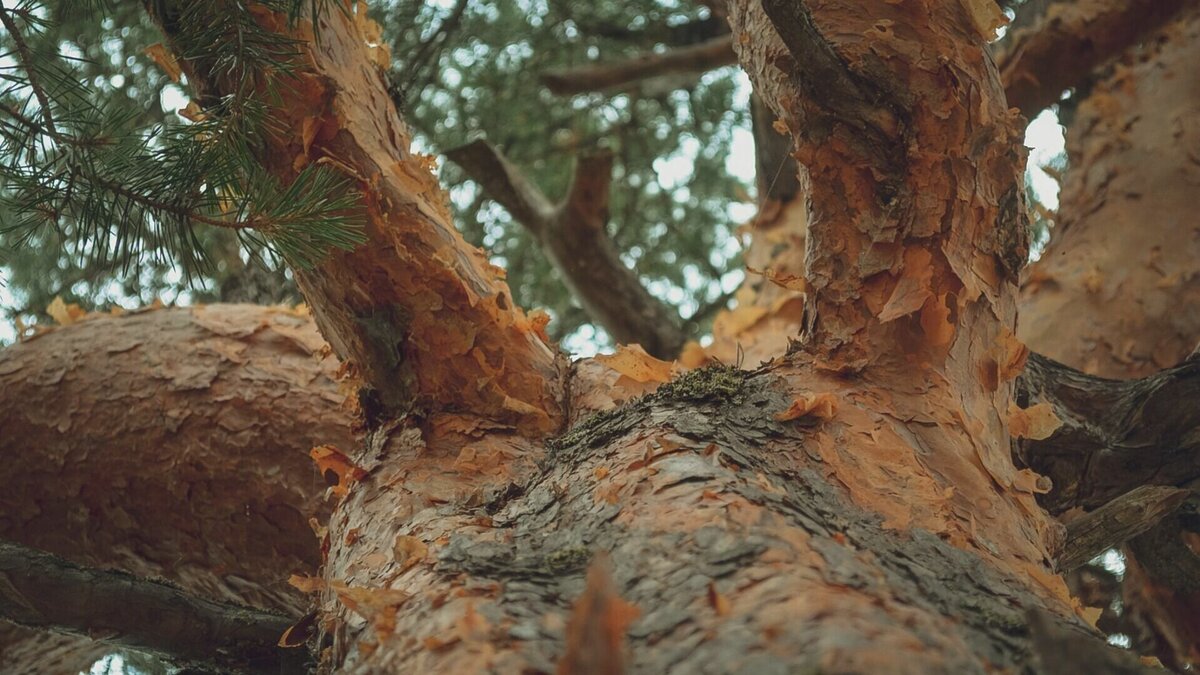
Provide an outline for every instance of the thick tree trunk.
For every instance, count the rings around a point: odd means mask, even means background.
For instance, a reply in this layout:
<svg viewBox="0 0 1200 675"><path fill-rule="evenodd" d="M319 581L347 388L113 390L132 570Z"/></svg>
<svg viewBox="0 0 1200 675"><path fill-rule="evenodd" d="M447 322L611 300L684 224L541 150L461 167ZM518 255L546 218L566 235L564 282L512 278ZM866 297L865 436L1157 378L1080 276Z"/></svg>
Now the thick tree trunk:
<svg viewBox="0 0 1200 675"><path fill-rule="evenodd" d="M1013 469L1007 420L1028 415L1009 408L1011 384L1024 356L1012 335L1017 270L1024 255L1019 134L973 16L953 2L925 8L833 1L810 16L802 4L773 3L771 19L752 3L732 7L735 43L758 89L797 137L797 150L811 177L806 347L770 370L750 376L719 369L699 370L622 409L598 415L548 446L493 427L485 415L464 411L401 420L373 431L353 459L360 475L330 521L329 552L323 578L314 582L333 642L324 667L345 672L477 672L482 670L592 672L599 661L643 672L819 668L836 671L965 672L1034 668L1025 611L1049 609L1053 624L1077 625L1062 582L1049 568L1059 530L1033 500L1038 477ZM582 578L589 561L602 550L611 561ZM586 394L592 385L581 370L571 390Z"/></svg>
<svg viewBox="0 0 1200 675"><path fill-rule="evenodd" d="M307 608L304 597L285 583L288 572L313 573L320 561L319 543L308 521L329 511L322 498L325 486L308 453L317 444L352 447L351 419L337 381L337 367L309 316L289 310L245 305L214 305L187 309L164 309L117 316L98 316L51 330L0 352L0 538L61 555L81 564L125 570L139 577L168 579L188 591L213 600L248 604L299 616ZM108 648L62 637L56 654L23 661L14 631L4 637L5 666L25 672L76 672ZM44 646L40 636L29 643Z"/></svg>
<svg viewBox="0 0 1200 675"><path fill-rule="evenodd" d="M1029 435L1049 431L1036 414L1012 405L1012 383L1027 354L1013 336L1017 272L1025 254L1020 133L984 44L993 22L985 3L735 0L730 9L735 49L762 96L794 138L794 153L806 167L808 240L800 342L753 374L715 366L687 373L619 409L600 412L553 441L543 438L600 389L593 364L581 364L568 379L489 269L453 232L436 186L411 155L367 43L373 30L361 16L329 11L298 66L299 84L277 102L295 137L275 138L263 160L285 179L296 166L323 158L362 180L371 242L299 275L323 333L364 379L369 428L356 450L324 460L341 500L329 521L320 576L293 581L318 595L321 634L313 640L325 669L343 672L713 672L821 670L839 672L1068 672L1088 657L1095 672L1137 672L1083 625L1052 566L1063 531L1034 500L1044 481L1012 464L1010 430ZM647 361L613 367L642 385L666 379L664 365ZM158 366L188 382L214 383L169 362ZM273 16L262 21L305 37ZM189 27L168 25L178 43Z"/></svg>

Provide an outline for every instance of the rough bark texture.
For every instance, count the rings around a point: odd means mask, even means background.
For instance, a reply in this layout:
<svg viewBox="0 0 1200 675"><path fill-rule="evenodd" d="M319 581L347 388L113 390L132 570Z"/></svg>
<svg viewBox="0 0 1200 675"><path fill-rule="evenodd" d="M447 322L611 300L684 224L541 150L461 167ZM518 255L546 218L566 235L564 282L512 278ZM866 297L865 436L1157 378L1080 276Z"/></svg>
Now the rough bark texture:
<svg viewBox="0 0 1200 675"><path fill-rule="evenodd" d="M640 344L650 354L661 359L675 359L686 342L675 309L650 294L642 284L636 272L625 265L607 232L608 211L613 155L605 150L579 156L568 194L557 204L553 204L535 187L496 149L482 140L446 152L447 157L458 164L539 241L547 256L584 309L620 344Z"/></svg>
<svg viewBox="0 0 1200 675"><path fill-rule="evenodd" d="M557 364L484 266L453 232L437 185L412 156L366 45L373 27L332 10L321 21L321 43L305 53L300 82L278 113L297 136L272 141L281 177L310 161L331 161L364 181L371 243L300 277L335 350L351 358L372 390L363 399L379 408L362 443L331 467L342 500L328 523L321 576L295 582L319 595L322 631L333 637L322 664L344 672L588 672L602 665L585 657L605 644L608 666L643 672L1060 672L1079 649L1097 672L1138 671L1083 626L1051 564L1063 532L1034 501L1044 481L1010 460L1010 431L1040 432L1030 411L1010 405L1012 382L1028 354L1013 336L1017 271L1025 255L1019 131L984 43L997 17L977 12L987 3L736 0L730 6L735 48L765 101L789 130L808 179L806 287L800 344L757 374L712 367L677 377L650 396L595 415L548 445L530 437L559 423ZM606 363L640 386L670 379L670 366L623 354ZM569 384L577 398L597 397L601 380L582 363ZM597 551L610 560L583 577Z"/></svg>
<svg viewBox="0 0 1200 675"><path fill-rule="evenodd" d="M559 427L561 391L557 388L563 363L520 309L514 305L502 271L489 264L481 249L469 246L454 227L446 196L431 171L435 160L410 151L411 137L387 93L387 49L376 42L378 27L365 17L366 5L355 5L342 12L332 3L318 15L316 27L304 20L290 28L285 17L259 12L263 25L301 40L305 47L297 58L293 75L271 100L270 114L284 134L271 134L258 159L287 184L304 167L320 162L343 171L363 191L367 242L351 252L334 252L312 269L295 269L297 281L334 353L354 367L364 383L364 407L370 418L419 411L471 410L499 422L520 426L526 433L543 433ZM204 59L180 62L200 89L213 96L227 94L220 81L208 81ZM171 23L169 10L159 18L171 41L187 46L188 26Z"/></svg>
<svg viewBox="0 0 1200 675"><path fill-rule="evenodd" d="M938 672L1032 671L1036 667L1024 609L1047 608L1060 624L1076 624L1063 584L1049 569L1059 530L1033 500L1038 476L1012 467L1009 448L1008 398L1024 354L1012 335L1017 269L1024 256L1019 132L983 43L985 28L959 3L835 2L770 4L770 19L756 1L731 4L735 45L758 90L796 138L796 152L811 178L806 345L769 373L748 376L718 368L695 371L616 411L598 414L545 448L468 414L410 418L377 428L351 460L361 476L330 520L328 557L323 578L314 582L334 640L325 667L347 672L567 671L581 652L580 635L617 643L625 636L629 670L641 672L749 671ZM585 584L583 573L595 551L608 551L612 578ZM594 395L598 386L581 365L570 388L581 396Z"/></svg>
<svg viewBox="0 0 1200 675"><path fill-rule="evenodd" d="M873 387L829 377L819 383L845 402L835 418L775 419L792 404L797 379L812 387L813 377L706 369L692 372L633 405L595 417L551 445L539 468L518 479L495 462L469 462L489 446L493 455L507 447L492 434L475 441L475 452L452 463L454 434L432 448L413 434L396 434L375 453L387 463L352 491L333 518L328 579L337 580L321 593L322 608L336 618L328 665L344 672L551 672L571 647L573 601L607 607L599 619L628 627L625 649L629 672L984 672L994 668L1033 673L1035 667L1022 607L1043 606L1025 575L1015 578L922 528L905 529L849 501L828 476L844 463L837 439L870 418L878 432L891 438L894 421L869 411ZM583 575L596 551L610 553L613 586L622 603L593 603Z"/></svg>
<svg viewBox="0 0 1200 675"><path fill-rule="evenodd" d="M1181 362L1200 341L1200 222L1196 218L1195 195L1200 185L1200 78L1195 77L1196 63L1200 62L1200 18L1193 12L1193 19L1175 24L1153 42L1161 44L1130 56L1080 104L1067 136L1070 162L1054 234L1041 259L1029 269L1022 291L1021 338L1036 351L1091 374L1115 378L1140 377Z"/></svg>
<svg viewBox="0 0 1200 675"><path fill-rule="evenodd" d="M1015 445L1015 455L1024 464L1051 480L1054 489L1040 498L1041 504L1057 515L1071 508L1095 509L1140 485L1184 485L1200 477L1200 440L1194 431L1200 426L1200 407L1188 402L1200 400L1200 358L1191 359L1180 365L1137 380L1109 380L1085 374L1033 353L1019 379L1016 400L1021 407L1048 406L1060 425L1044 439L1020 439Z"/></svg>
<svg viewBox="0 0 1200 675"><path fill-rule="evenodd" d="M165 582L139 579L124 572L81 567L57 556L0 541L0 613L20 625L94 638L108 645L130 648L161 657L173 666L205 672L242 673L275 673L305 669L306 653L282 648L276 644L297 618L195 597ZM12 669L17 665L8 661L0 665Z"/></svg>
<svg viewBox="0 0 1200 675"><path fill-rule="evenodd" d="M315 444L353 445L350 423L335 377L336 361L322 356L324 343L309 317L286 309L217 305L187 309L163 309L119 316L102 316L60 327L0 351L0 515L0 538L48 551L86 565L119 568L139 577L165 578L202 597L300 614L306 601L285 583L288 573L315 571L321 556L308 519L322 510L320 496L325 486L307 453ZM83 667L98 655L94 646L55 637L65 669ZM51 653L18 665L23 672L62 672ZM5 654L14 659L26 649L6 639Z"/></svg>

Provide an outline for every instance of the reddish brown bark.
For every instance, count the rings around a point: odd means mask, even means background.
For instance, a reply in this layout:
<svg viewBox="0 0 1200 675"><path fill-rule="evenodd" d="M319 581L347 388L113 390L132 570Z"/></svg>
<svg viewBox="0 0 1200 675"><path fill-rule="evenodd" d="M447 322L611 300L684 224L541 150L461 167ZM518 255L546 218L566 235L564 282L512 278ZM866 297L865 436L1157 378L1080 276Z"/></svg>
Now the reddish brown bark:
<svg viewBox="0 0 1200 675"><path fill-rule="evenodd" d="M1035 350L1089 373L1116 378L1140 377L1182 361L1200 340L1200 235L1195 214L1195 191L1200 179L1200 129L1195 112L1200 98L1200 82L1193 75L1200 49L1196 19L1168 28L1163 46L1128 58L1081 103L1067 136L1070 165L1053 236L1040 261L1032 266L1023 285L1020 336Z"/></svg>
<svg viewBox="0 0 1200 675"><path fill-rule="evenodd" d="M0 351L0 477L0 537L68 557L86 565L120 568L140 577L165 578L202 597L242 603L299 615L306 605L303 597L285 583L291 572L312 573L320 560L318 542L307 520L321 511L325 482L314 469L308 450L322 442L350 448L354 437L335 375L336 361L323 355L324 343L309 317L289 310L242 305L215 305L188 309L163 309L119 316L100 316L50 331ZM64 638L58 654L76 671L105 650ZM50 655L19 667L25 672L56 671L55 660ZM5 646L6 659L16 659L21 647Z"/></svg>
<svg viewBox="0 0 1200 675"><path fill-rule="evenodd" d="M882 25L876 3L824 2L814 19L820 44L792 44L792 53L815 47L825 81L806 81L777 35L791 19L770 20L753 4L734 4L730 13L744 66L798 139L797 151L812 177L807 349L753 378L721 370L704 370L662 388L657 396L596 418L550 446L549 451L467 414L404 420L374 432L354 460L368 477L354 485L330 521L330 556L318 591L335 640L326 667L344 672L553 670L575 628L565 600L583 593L581 572L595 550L611 551L616 594L641 612L627 633L628 664L634 670L749 669L766 662L855 672L883 668L928 672L1023 667L1031 662L1030 644L1015 636L1025 621L1000 606L1042 607L1070 622L1065 588L1047 567L1057 530L1032 499L1037 477L1014 470L1007 452L1010 385L1023 354L1011 336L1017 266L1022 255L1020 138L974 20L959 5L887 5ZM984 591L936 595L933 570L974 578ZM880 86L896 105L882 110L860 95L867 86ZM581 369L571 389L586 396L594 384ZM888 58L870 60L867 46ZM967 607L983 602L983 616Z"/></svg>
<svg viewBox="0 0 1200 675"><path fill-rule="evenodd" d="M305 167L317 162L339 169L362 190L367 242L350 252L334 252L312 269L295 269L296 278L322 332L340 359L351 364L365 385L363 399L369 416L399 415L411 411L469 410L532 434L556 430L561 422L559 381L563 363L515 303L500 270L489 263L482 250L468 245L453 224L446 196L433 174L434 159L411 152L411 136L389 97L386 79L387 49L376 42L378 28L365 17L366 5L355 5L344 11L321 11L316 28L304 21L290 28L285 17L260 11L259 18L267 27L300 39L305 46L271 111L284 134L270 134L258 160L287 184ZM200 90L219 97L228 83L207 80L204 60L180 60ZM187 43L189 26L171 24L169 13L160 20L172 41ZM215 3L213 11L227 11Z"/></svg>
<svg viewBox="0 0 1200 675"><path fill-rule="evenodd" d="M742 2L730 4L735 44L760 93L791 132L810 181L803 344L758 373L711 368L690 373L617 410L598 414L548 445L532 437L558 422L556 366L519 313L499 303L500 288L452 232L430 177L418 172L365 43L372 27L333 11L321 21L321 46L306 51L301 84L279 111L298 137L275 140L268 162L303 163L323 156L364 179L371 243L300 276L336 349L354 360L382 409L360 445L337 468L345 494L330 520L322 575L297 584L316 593L332 648L322 653L324 669L346 672L582 671L580 641L596 635L632 669L659 672L794 670L856 672L1060 671L1081 643L1103 668L1116 663L1097 637L1085 633L1051 564L1061 531L1033 499L1042 482L1011 464L1009 432L1042 433L1034 413L1011 407L1012 382L1026 354L1013 337L1016 270L1024 256L1020 135L983 42L993 22L978 3ZM669 379L670 368L626 353L600 363L641 385ZM597 396L596 364L582 364L569 384L577 400ZM613 570L585 588L583 570L597 551L609 552Z"/></svg>

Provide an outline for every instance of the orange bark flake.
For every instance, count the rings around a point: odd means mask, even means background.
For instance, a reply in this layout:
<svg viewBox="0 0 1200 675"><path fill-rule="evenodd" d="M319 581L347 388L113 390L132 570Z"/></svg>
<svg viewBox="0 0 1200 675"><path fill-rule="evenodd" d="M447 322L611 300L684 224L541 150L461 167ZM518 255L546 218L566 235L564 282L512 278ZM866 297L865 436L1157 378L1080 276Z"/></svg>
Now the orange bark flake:
<svg viewBox="0 0 1200 675"><path fill-rule="evenodd" d="M1014 403L1010 403L1008 414L1008 419L1011 435L1018 438L1028 438L1034 440L1043 440L1050 437L1063 423L1056 415L1051 404L1043 402L1022 410Z"/></svg>
<svg viewBox="0 0 1200 675"><path fill-rule="evenodd" d="M343 453L335 447L330 445L323 445L312 448L310 454L322 475L330 483L332 493L339 497L345 496L351 484L366 477L366 472L357 466Z"/></svg>
<svg viewBox="0 0 1200 675"><path fill-rule="evenodd" d="M624 643L628 626L641 614L637 608L619 597L611 575L611 564L606 553L599 553L589 568L585 590L576 602L567 626L566 650L558 665L557 675L621 675L624 671Z"/></svg>
<svg viewBox="0 0 1200 675"><path fill-rule="evenodd" d="M72 324L86 316L87 312L78 305L73 303L69 304L65 303L60 296L56 296L46 309L46 313L52 317L58 324L64 326Z"/></svg>
<svg viewBox="0 0 1200 675"><path fill-rule="evenodd" d="M834 394L826 392L817 394L803 395L796 398L789 408L775 415L776 421L789 421L807 417L826 420L831 419L835 416L837 409L837 398Z"/></svg>
<svg viewBox="0 0 1200 675"><path fill-rule="evenodd" d="M182 70L174 56L162 43L156 43L144 49L144 53L159 66L172 82L177 83L181 81Z"/></svg>
<svg viewBox="0 0 1200 675"><path fill-rule="evenodd" d="M396 561L400 567L400 571L405 571L425 558L428 553L428 546L418 538L407 535L398 535L394 541L393 552Z"/></svg>
<svg viewBox="0 0 1200 675"><path fill-rule="evenodd" d="M620 345L614 354L597 356L595 360L615 370L624 376L639 383L662 383L670 380L672 375L672 362L662 361L651 356L638 345Z"/></svg>
<svg viewBox="0 0 1200 675"><path fill-rule="evenodd" d="M727 616L731 610L731 603L729 599L718 591L714 583L710 582L708 586L708 602L718 616Z"/></svg>

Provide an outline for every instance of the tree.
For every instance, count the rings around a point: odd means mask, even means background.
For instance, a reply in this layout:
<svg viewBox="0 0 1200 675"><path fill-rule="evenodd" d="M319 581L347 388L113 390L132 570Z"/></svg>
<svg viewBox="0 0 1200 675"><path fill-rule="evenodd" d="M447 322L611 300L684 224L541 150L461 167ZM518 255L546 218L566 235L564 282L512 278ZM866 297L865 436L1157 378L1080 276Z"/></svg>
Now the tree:
<svg viewBox="0 0 1200 675"><path fill-rule="evenodd" d="M381 71L387 57L360 8L315 7L297 16L260 7L249 14L257 28L296 47L287 69L242 79L222 75L207 51L221 3L154 3L155 16L201 102L229 100L249 81L275 125L249 148L261 177L289 189L314 165L330 167L359 191L329 215L360 209L364 241L292 265L321 334L348 368L361 428L353 446L340 437L312 451L336 502L327 524L318 520L320 572L292 582L316 597L317 619L299 622L287 639L308 638L322 669L350 672L520 670L572 672L798 670L933 672L1003 670L1138 672L1143 666L1085 627L1058 573L1152 525L1188 494L1172 488L1196 477L1194 411L1170 406L1194 395L1196 362L1186 362L1123 385L1105 381L1030 354L1016 337L1017 284L1028 244L1019 120L985 45L1002 21L989 2L822 3L734 0L728 7L733 49L804 171L760 229L782 222L784 244L805 240L804 274L772 268L718 333L711 355L690 347L676 366L633 349L570 365L552 349L541 319L518 308L498 271L458 234L426 158L414 153ZM270 474L287 494L303 435L290 433L284 448L247 455L236 451L247 438L270 437L293 415L314 422L313 433L338 434L337 412L310 382L333 386L306 361L280 361L285 350L320 351L302 318L217 307L78 322L0 353L0 375L58 402L79 379L80 410L89 411L98 386L60 358L101 343L127 393L164 381L167 392L229 390L215 400L259 401L247 349L260 349L293 406L243 437L236 422L218 425L233 435L205 438L207 476L238 477L221 496L192 502L216 523ZM263 529L258 550L229 532L202 527L150 536L140 558L151 575L158 546L187 546L198 562L172 591L236 599L279 612L295 608L294 596L270 595L271 584L313 560L303 546L281 561L279 544L298 541ZM38 602L75 582L79 568L35 558L55 575L6 562L8 615L42 627L91 628ZM24 422L45 434L33 462L79 447L62 408L14 398L5 404L6 425ZM743 335L783 331L790 321L798 329L750 342L770 360L752 371L706 361ZM120 628L125 641L195 663L195 646L142 625ZM261 667L233 630L206 666ZM302 527L291 515L270 519L267 504L245 506L247 522L268 521L289 535ZM1096 509L1064 527L1042 505ZM149 602L166 591L128 582L130 602ZM220 605L204 616L225 627L236 608ZM1106 433L1146 441L1123 454ZM148 466L133 466L93 471L146 477ZM1164 438L1194 451L1183 458L1161 449ZM35 513L4 536L28 538ZM47 499L57 493L42 481L21 482ZM301 490L279 500L296 506L312 495ZM33 492L13 492L18 505L38 503ZM219 406L196 420L219 419L233 409ZM243 565L251 578L226 575L227 565ZM1158 413L1140 419L1116 413L1132 409ZM162 502L144 501L146 523ZM213 355L206 365L189 366L193 355ZM778 301L766 281L789 292Z"/></svg>

